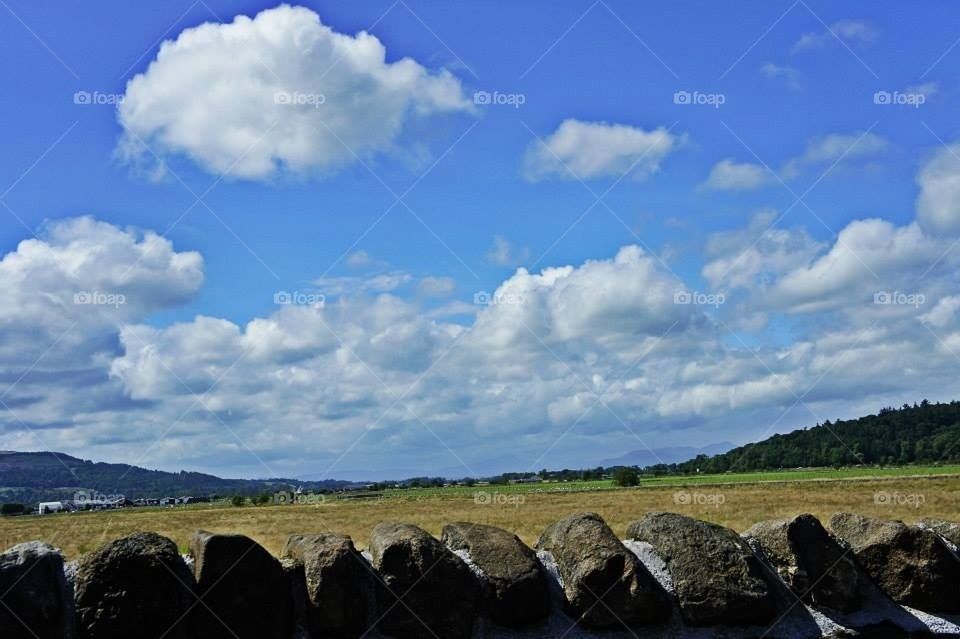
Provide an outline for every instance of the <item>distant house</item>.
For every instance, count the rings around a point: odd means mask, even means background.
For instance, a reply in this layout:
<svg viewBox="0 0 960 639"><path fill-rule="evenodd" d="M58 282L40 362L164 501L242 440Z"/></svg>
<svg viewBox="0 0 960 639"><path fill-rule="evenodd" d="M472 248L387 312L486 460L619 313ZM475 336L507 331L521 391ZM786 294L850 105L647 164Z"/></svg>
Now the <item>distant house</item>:
<svg viewBox="0 0 960 639"><path fill-rule="evenodd" d="M69 503L57 501L58 502L41 502L38 507L38 511L40 515L46 514L69 511L74 508Z"/></svg>

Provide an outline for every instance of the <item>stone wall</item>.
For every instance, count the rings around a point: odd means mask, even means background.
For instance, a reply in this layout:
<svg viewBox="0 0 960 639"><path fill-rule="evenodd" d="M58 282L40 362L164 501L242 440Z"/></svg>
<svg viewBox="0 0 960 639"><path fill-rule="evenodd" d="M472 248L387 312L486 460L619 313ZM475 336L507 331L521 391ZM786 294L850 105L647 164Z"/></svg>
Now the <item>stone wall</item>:
<svg viewBox="0 0 960 639"><path fill-rule="evenodd" d="M248 537L197 531L184 557L171 540L153 533L137 533L109 543L66 566L58 550L39 541L20 544L0 555L0 637L5 639L234 638L266 639L379 637L456 639L475 637L683 637L960 636L960 525L932 521L916 526L841 513L824 525L811 515L760 523L741 535L726 528L673 513L648 513L628 526L623 540L597 515L581 512L550 525L532 549L511 533L490 526L460 522L445 525L440 540L411 524L385 523L374 528L365 553L358 552L350 538L333 533L293 535L278 559Z"/></svg>

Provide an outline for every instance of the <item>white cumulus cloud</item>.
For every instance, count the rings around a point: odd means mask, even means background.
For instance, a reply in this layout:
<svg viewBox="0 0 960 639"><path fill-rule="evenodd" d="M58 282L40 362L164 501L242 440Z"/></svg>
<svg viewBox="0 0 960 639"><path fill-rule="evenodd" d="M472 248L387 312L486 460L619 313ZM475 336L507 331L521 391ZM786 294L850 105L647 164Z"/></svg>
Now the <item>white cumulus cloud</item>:
<svg viewBox="0 0 960 639"><path fill-rule="evenodd" d="M622 124L614 124L603 122L587 122L568 118L552 133L542 140L534 140L526 151L523 168L525 177L534 181L554 177L565 179L590 179L608 177L619 177L628 173L635 178L643 178L658 171L662 160L680 145L681 140L663 127L649 130Z"/></svg>
<svg viewBox="0 0 960 639"><path fill-rule="evenodd" d="M335 169L371 154L393 150L409 120L441 114L472 111L472 106L463 93L460 81L448 71L432 72L409 57L388 62L386 48L376 37L363 31L353 36L332 31L311 9L282 5L250 17L240 15L227 24L207 23L182 31L175 40L165 41L146 71L129 80L118 114L124 133L119 150L131 160L151 157L144 144L162 155L186 155L208 171L248 179L265 179L283 169L298 173Z"/></svg>
<svg viewBox="0 0 960 639"><path fill-rule="evenodd" d="M84 415L94 415L108 406L121 406L127 402L118 388L108 382L107 368L118 352L117 332L128 322L138 322L155 312L179 306L192 297L203 283L203 260L197 252L175 252L170 242L154 233L121 228L86 217L47 222L36 238L24 240L0 261L0 336L0 375L3 416L0 433L9 428L15 433L7 448L46 448L45 430L85 421ZM82 437L96 438L95 430L88 430Z"/></svg>

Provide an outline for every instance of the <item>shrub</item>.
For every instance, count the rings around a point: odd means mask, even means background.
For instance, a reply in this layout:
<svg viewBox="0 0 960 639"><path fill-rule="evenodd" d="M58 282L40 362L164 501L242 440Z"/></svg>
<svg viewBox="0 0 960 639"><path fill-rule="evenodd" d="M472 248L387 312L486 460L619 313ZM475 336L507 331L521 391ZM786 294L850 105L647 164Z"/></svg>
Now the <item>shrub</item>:
<svg viewBox="0 0 960 639"><path fill-rule="evenodd" d="M618 468L615 472L613 477L615 485L624 487L631 486L637 486L639 483L639 477L635 468Z"/></svg>
<svg viewBox="0 0 960 639"><path fill-rule="evenodd" d="M23 504L15 503L5 503L0 505L0 515L19 515L24 513L26 509Z"/></svg>

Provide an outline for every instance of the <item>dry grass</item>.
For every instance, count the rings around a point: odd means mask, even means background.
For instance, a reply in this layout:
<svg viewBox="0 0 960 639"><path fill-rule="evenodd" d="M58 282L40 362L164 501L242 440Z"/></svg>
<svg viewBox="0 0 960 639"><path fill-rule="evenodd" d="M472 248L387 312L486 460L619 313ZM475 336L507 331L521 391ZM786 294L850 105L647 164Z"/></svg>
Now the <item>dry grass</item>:
<svg viewBox="0 0 960 639"><path fill-rule="evenodd" d="M315 505L242 507L206 506L0 518L0 541L3 547L38 538L60 547L71 559L109 540L140 530L154 531L171 538L184 549L194 529L247 534L275 554L280 552L288 534L331 531L349 534L361 548L366 546L372 528L381 521L414 522L437 536L445 522L462 520L495 525L513 531L531 545L548 524L575 511L593 511L601 514L618 534L623 534L627 523L650 510L668 510L719 523L742 531L758 521L809 512L825 520L834 512L845 511L912 522L924 517L960 520L960 476L944 477L762 483L744 485L647 488L568 493L530 493L522 495L523 503L476 504L473 497L461 495L404 496L364 501L332 501ZM677 503L677 492L693 501L710 502L697 504ZM877 503L876 494L888 495L887 503Z"/></svg>

